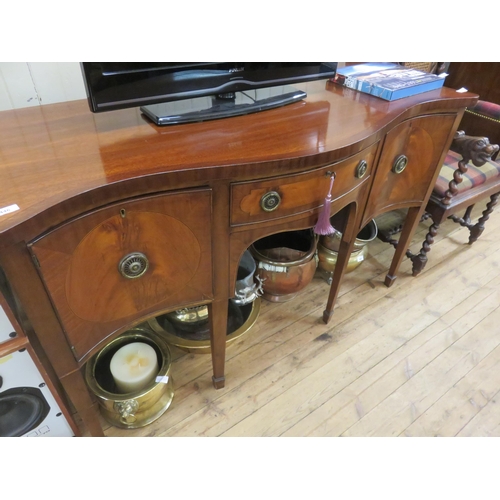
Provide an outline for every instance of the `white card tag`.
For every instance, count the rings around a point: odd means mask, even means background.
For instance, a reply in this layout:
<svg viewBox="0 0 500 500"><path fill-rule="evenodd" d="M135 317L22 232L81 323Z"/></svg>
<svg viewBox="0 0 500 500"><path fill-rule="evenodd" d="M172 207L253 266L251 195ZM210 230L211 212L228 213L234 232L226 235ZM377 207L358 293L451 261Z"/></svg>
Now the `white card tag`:
<svg viewBox="0 0 500 500"><path fill-rule="evenodd" d="M1 208L0 209L0 216L6 215L6 214L19 210L19 206L16 204L14 204L9 206Z"/></svg>

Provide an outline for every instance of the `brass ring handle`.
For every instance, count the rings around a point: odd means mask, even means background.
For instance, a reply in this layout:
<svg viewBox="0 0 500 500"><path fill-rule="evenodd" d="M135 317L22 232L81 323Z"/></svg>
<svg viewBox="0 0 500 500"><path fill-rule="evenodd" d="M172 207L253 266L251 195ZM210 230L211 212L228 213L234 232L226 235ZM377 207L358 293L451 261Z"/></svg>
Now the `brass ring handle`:
<svg viewBox="0 0 500 500"><path fill-rule="evenodd" d="M405 169L408 163L408 158L404 155L399 155L395 160L393 165L392 170L395 174L399 174L403 172Z"/></svg>
<svg viewBox="0 0 500 500"><path fill-rule="evenodd" d="M367 160L361 160L358 164L355 171L355 177L359 179L363 178L365 175L368 169L368 165L366 161Z"/></svg>
<svg viewBox="0 0 500 500"><path fill-rule="evenodd" d="M137 420L135 414L139 408L139 402L134 399L122 401L115 402L113 406L114 410L118 412L120 416L120 421L125 424L129 424L134 422Z"/></svg>
<svg viewBox="0 0 500 500"><path fill-rule="evenodd" d="M147 270L149 266L149 262L146 256L142 253L138 252L134 252L125 256L120 262L118 267L120 272L122 276L128 279L132 279L137 278L143 275Z"/></svg>
<svg viewBox="0 0 500 500"><path fill-rule="evenodd" d="M267 212L271 212L277 209L281 202L281 198L277 191L269 191L262 196L260 203L262 209Z"/></svg>

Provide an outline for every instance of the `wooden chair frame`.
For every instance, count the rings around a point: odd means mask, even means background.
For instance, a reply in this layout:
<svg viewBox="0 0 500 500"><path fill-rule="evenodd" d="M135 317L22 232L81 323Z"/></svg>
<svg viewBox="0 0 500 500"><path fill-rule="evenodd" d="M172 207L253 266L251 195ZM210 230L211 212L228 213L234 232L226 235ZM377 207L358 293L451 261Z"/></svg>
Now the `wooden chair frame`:
<svg viewBox="0 0 500 500"><path fill-rule="evenodd" d="M490 144L489 138L468 136L462 131L458 131L455 136L451 146L452 150L459 153L462 157L444 196L440 196L437 192L433 192L426 206L422 221L431 218L433 222L429 229L419 253L415 254L407 249L406 254L412 261L412 275L417 276L424 268L428 259L427 255L430 251L436 235L441 223L448 218L470 230L469 244L473 243L480 237L484 230L485 224L497 203L500 195L500 176L459 193L458 186L467 172L469 161L477 167L481 167L487 162L492 161L492 156L496 155L499 150L499 146ZM401 230L402 225L387 231L379 231L379 239L389 243L396 247L399 242L391 237ZM490 197L481 216L475 224L471 220L471 212L476 203ZM457 216L457 214L465 210L463 217Z"/></svg>

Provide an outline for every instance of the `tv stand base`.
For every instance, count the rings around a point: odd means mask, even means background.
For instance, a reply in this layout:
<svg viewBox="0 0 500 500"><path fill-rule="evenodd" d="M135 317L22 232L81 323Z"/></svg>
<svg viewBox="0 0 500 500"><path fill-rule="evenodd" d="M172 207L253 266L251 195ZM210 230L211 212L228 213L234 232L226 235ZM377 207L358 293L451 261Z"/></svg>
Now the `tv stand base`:
<svg viewBox="0 0 500 500"><path fill-rule="evenodd" d="M248 90L234 93L234 98L221 98L217 96L200 97L184 100L145 106L141 106L142 113L159 126L185 123L199 122L253 113L287 105L301 100L307 97L306 93L290 85L279 86Z"/></svg>

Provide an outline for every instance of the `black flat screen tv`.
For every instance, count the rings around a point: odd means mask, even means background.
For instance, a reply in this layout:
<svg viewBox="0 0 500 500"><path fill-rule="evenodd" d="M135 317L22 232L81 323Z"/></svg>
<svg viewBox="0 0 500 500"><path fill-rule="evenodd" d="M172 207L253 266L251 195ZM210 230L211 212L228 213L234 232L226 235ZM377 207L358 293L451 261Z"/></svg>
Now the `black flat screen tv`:
<svg viewBox="0 0 500 500"><path fill-rule="evenodd" d="M291 103L306 97L305 92L294 88L289 84L332 78L336 74L337 63L269 63L164 63L82 62L81 66L90 108L95 113L139 106L144 115L158 125L163 125L206 120L251 113Z"/></svg>

